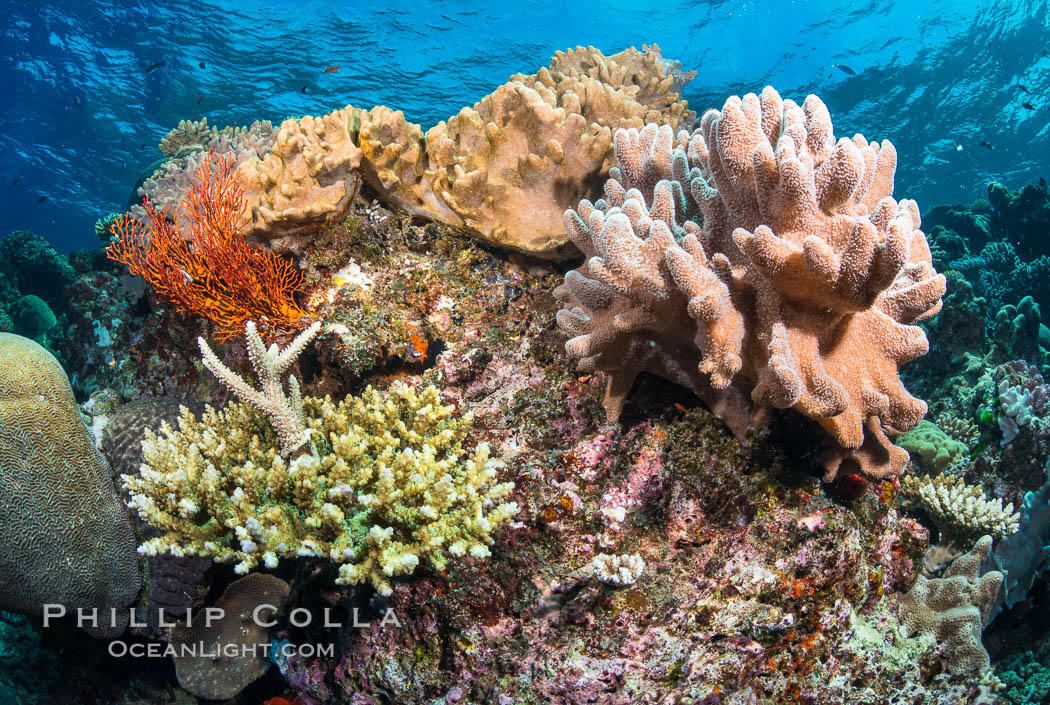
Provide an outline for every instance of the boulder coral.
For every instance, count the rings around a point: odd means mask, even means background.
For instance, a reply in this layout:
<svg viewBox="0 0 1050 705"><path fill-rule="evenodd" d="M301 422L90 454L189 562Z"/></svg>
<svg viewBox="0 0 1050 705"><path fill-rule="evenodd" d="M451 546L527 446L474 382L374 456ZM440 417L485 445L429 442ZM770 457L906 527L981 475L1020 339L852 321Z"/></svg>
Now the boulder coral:
<svg viewBox="0 0 1050 705"><path fill-rule="evenodd" d="M234 697L249 684L263 675L271 666L266 649L271 643L264 624L273 619L275 611L280 611L289 595L290 587L285 581L271 575L252 574L233 581L212 608L221 610L219 619L196 618L187 624L180 624L171 630L171 644L177 677L181 686L196 696L212 700L225 700Z"/></svg>
<svg viewBox="0 0 1050 705"><path fill-rule="evenodd" d="M835 140L829 110L811 94L801 106L768 87L760 94L728 98L722 111L709 110L693 133L656 125L618 130L614 138L618 167L611 170L603 199L565 212L565 229L587 258L554 292L564 306L556 319L570 337L565 349L583 372L604 371L608 376L605 406L611 419L617 418L637 374L646 370L692 389L740 436L770 408L793 409L817 421L833 441L822 459L829 482L844 468L877 479L903 473L909 456L890 439L917 425L928 406L908 393L898 376L898 366L926 353L928 342L917 322L939 311L946 278L935 272L915 201L892 198L896 153L890 141L869 143L862 135Z"/></svg>
<svg viewBox="0 0 1050 705"><path fill-rule="evenodd" d="M128 616L125 609L138 595L141 579L129 517L114 489L109 466L95 447L81 419L69 382L58 361L36 342L12 334L0 333L0 552L0 609L30 614L42 614L44 604L59 604L70 608L100 608L105 616L111 607L122 613L123 623L111 624L103 616L89 632L98 636L110 636L122 631Z"/></svg>

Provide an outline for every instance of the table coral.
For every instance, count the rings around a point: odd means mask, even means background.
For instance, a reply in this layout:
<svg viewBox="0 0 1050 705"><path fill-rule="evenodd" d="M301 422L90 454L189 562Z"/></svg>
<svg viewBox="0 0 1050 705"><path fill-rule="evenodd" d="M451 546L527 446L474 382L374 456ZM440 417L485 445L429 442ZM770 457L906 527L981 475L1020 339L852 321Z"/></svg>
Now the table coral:
<svg viewBox="0 0 1050 705"><path fill-rule="evenodd" d="M722 111L709 110L694 133L653 125L616 132L617 169L611 172L603 201L584 201L564 216L569 235L588 258L554 293L564 304L557 323L571 335L565 349L584 372L603 370L609 375L605 407L615 420L638 373L647 370L695 390L739 435L764 408L793 408L817 421L835 441L824 459L826 481L834 480L844 462L875 479L901 474L909 456L889 438L918 424L927 405L908 394L898 378L898 366L927 352L925 333L912 323L937 313L946 279L933 271L915 202L891 198L896 154L890 142L869 143L861 136L835 141L827 108L813 95L801 107L767 87L761 94L729 98Z"/></svg>
<svg viewBox="0 0 1050 705"><path fill-rule="evenodd" d="M390 593L392 576L410 574L424 558L435 570L444 570L450 555L487 558L493 532L517 512L517 504L502 501L514 488L513 482L496 483L500 463L490 460L487 444L468 450L463 444L471 423L471 415L456 416L453 407L441 404L435 387L418 392L405 384L395 384L386 395L370 388L362 395L341 400L303 398L303 422L322 451L319 457L307 453L287 462L280 454L273 428L243 403L231 402L221 413L209 408L200 421L184 411L177 431L167 427L159 436L148 432L144 441L144 467L139 476L122 476L133 507L147 523L168 532L140 546L142 554L207 555L223 562L236 561L239 574L261 563L273 568L280 557L324 557L340 564L339 583L370 582L379 592Z"/></svg>

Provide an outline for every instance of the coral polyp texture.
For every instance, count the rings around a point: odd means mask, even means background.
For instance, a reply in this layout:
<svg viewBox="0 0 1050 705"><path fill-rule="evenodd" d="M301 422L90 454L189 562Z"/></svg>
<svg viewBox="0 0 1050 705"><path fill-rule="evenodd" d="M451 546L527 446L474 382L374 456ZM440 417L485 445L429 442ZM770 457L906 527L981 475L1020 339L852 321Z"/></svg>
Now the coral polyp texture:
<svg viewBox="0 0 1050 705"><path fill-rule="evenodd" d="M305 314L294 298L303 286L302 275L291 263L267 249L246 241L240 231L246 208L243 191L234 177L234 161L227 156L208 153L199 167L176 213L159 210L147 199L144 204L149 223L145 225L129 213L122 216L113 227L116 236L107 249L108 257L128 266L130 273L147 281L160 299L182 312L203 316L218 325L220 339L227 339L239 334L248 320L264 321L268 329L297 329ZM188 222L189 232L179 231L178 222Z"/></svg>
<svg viewBox="0 0 1050 705"><path fill-rule="evenodd" d="M142 554L208 555L221 562L236 562L236 572L245 573L261 563L274 568L281 557L320 557L340 564L338 583L368 583L388 595L392 576L411 574L422 560L441 572L451 556L487 558L493 532L517 512L517 504L503 501L515 488L512 482L496 482L501 463L490 459L488 446L463 447L473 418L441 403L436 387L420 390L396 382L386 394L369 388L360 396L337 401L309 397L302 400L303 422L321 453L300 455L290 461L282 457L275 432L266 419L244 404L232 401L222 412L209 408L199 421L186 410L177 430L167 427L158 435L147 432L144 442L144 466L139 476L122 476L134 509L148 523L167 532L139 547Z"/></svg>
<svg viewBox="0 0 1050 705"><path fill-rule="evenodd" d="M327 221L344 216L358 187L357 169L360 165L362 153L352 139L354 110L347 107L319 117L310 116L285 120L277 131L270 151L260 157L246 160L239 168L238 177L245 190L247 208L251 217L244 234L266 240L272 248L279 250L292 249L285 240L294 233L300 236L321 230Z"/></svg>
<svg viewBox="0 0 1050 705"><path fill-rule="evenodd" d="M137 596L141 580L129 518L115 491L108 465L95 447L81 419L68 380L58 361L38 343L12 334L0 333L0 609L40 615L46 603L74 608L100 608L106 615L111 607L122 613L123 622L112 624L102 617L90 630L98 636L115 636L127 622L126 608Z"/></svg>
<svg viewBox="0 0 1050 705"><path fill-rule="evenodd" d="M892 198L896 153L889 141L869 143L862 135L835 140L827 107L812 94L800 106L768 87L758 96L730 97L721 111L708 110L693 133L655 124L616 131L615 151L619 166L611 170L602 201L584 201L565 214L566 230L587 258L554 293L564 305L557 322L571 337L565 349L583 372L604 371L608 376L605 405L610 418L617 418L637 374L646 370L693 389L739 436L769 408L791 408L819 422L833 442L823 457L826 481L834 480L843 467L877 479L903 473L909 456L890 439L919 424L927 405L907 392L898 376L898 366L924 354L929 347L923 330L913 324L939 311L946 278L935 273L915 202Z"/></svg>

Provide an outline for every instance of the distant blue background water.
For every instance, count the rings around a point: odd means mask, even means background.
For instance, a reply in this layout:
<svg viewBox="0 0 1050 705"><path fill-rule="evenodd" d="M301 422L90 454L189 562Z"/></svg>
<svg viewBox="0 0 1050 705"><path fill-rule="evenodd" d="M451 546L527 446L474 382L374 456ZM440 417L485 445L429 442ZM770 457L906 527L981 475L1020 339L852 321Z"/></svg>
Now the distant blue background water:
<svg viewBox="0 0 1050 705"><path fill-rule="evenodd" d="M1050 172L1049 29L1047 3L1000 0L727 2L574 2L542 0L491 2L368 2L302 1L66 2L0 2L4 50L0 60L0 148L5 166L0 184L0 236L14 229L32 229L63 250L96 246L92 226L99 216L122 209L141 170L160 155L155 145L181 119L207 117L215 126L326 112L349 103L366 108L381 103L397 108L426 128L478 100L514 73L536 71L557 50L591 43L608 54L641 43L659 42L664 55L700 72L684 93L694 111L720 106L729 94L760 90L767 83L799 101L813 91L828 103L839 136L861 132L870 139L891 138L900 153L896 195L918 199L921 206L974 200L992 177L1015 187ZM147 75L146 68L162 60L166 64Z"/></svg>

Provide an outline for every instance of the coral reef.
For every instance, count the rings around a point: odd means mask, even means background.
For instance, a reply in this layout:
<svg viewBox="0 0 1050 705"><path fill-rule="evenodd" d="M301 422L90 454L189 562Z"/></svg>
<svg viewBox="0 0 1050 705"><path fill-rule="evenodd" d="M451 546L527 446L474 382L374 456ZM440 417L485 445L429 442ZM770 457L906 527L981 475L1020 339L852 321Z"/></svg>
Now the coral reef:
<svg viewBox="0 0 1050 705"><path fill-rule="evenodd" d="M299 328L305 313L293 298L302 289L302 274L288 262L267 249L246 242L238 229L245 212L244 196L233 176L233 162L229 158L208 153L198 169L179 208L189 219L189 232L180 232L165 211L158 211L148 199L144 205L149 221L148 227L127 213L114 225L117 236L106 250L109 257L128 266L130 273L146 280L161 299L181 312L204 316L219 326L218 336L224 340L238 334L248 319L264 322L269 332Z"/></svg>
<svg viewBox="0 0 1050 705"><path fill-rule="evenodd" d="M273 619L274 611L280 611L289 593L290 585L277 577L256 573L244 577L230 584L212 608L221 610L221 616L209 624L209 620L198 618L189 625L180 624L172 629L171 638L176 674L181 687L199 697L214 700L223 700L232 698L267 671L272 665L262 648L271 644L264 623ZM185 655L179 647L184 645L198 647L203 646L203 653Z"/></svg>
<svg viewBox="0 0 1050 705"><path fill-rule="evenodd" d="M940 578L930 579L920 575L912 589L901 598L901 619L906 635L929 633L934 636L942 647L945 666L952 673L973 673L989 667L989 657L980 640L981 631L988 624L1004 576L995 570L980 574L980 567L990 552L992 544L991 537L986 536L979 539L971 551L956 559Z"/></svg>
<svg viewBox="0 0 1050 705"><path fill-rule="evenodd" d="M117 498L108 466L92 442L78 412L68 380L58 361L38 344L15 335L0 332L0 570L0 608L31 614L42 614L44 603L80 608L116 608L121 611L136 598L140 585L140 571L134 551L134 540L126 511ZM124 626L102 619L90 631L104 637L122 631Z"/></svg>
<svg viewBox="0 0 1050 705"><path fill-rule="evenodd" d="M779 101L772 92L731 101L696 131L678 91L688 77L649 49L607 57L592 49L560 53L534 76L519 75L432 134L383 107L287 122L288 129L221 131L188 123L165 143L176 155L149 182L157 204L181 202L189 176L215 148L243 175L269 161L244 220L268 249L293 251L303 279L296 303L317 322L297 341L288 328L263 344L264 320L196 353L195 340L216 340L207 320L178 314L115 263L81 254L63 306L51 303L81 408L140 514L160 525L133 522L149 571L132 640L179 647L199 641L258 650L178 663L177 680L198 695L286 705L525 703L971 704L1038 696L1021 679L1042 677L1047 565L1046 437L1040 418L1045 387L1031 343L1039 296L984 297L981 266L949 271L942 313L930 260L952 265L987 243L939 229L936 253L926 250L912 204L892 201L893 147L834 138L822 103ZM51 671L71 686L51 699L73 702L189 702L164 659L110 659L104 644L0 614L0 638L33 654L17 672L0 646L0 692L28 704L26 683ZM571 371L556 318L573 310L551 294L565 269L487 246L501 237L567 254L559 211L598 194L608 172L605 199L568 213L589 259L570 276L603 338L592 370ZM268 583L286 611L265 631L244 618ZM1018 530L948 565L977 533L1010 531L1009 502L1021 503ZM998 284L1027 264L997 244L986 249ZM170 628L160 622L207 606L227 608L226 620ZM922 352L918 319L936 350L901 369L882 342ZM899 385L930 400L937 419L902 434L923 410ZM1031 648L1032 658L985 671L982 640L993 661ZM0 305L23 298L13 276L0 276ZM905 449L932 478L894 478L906 461ZM861 429L860 448L842 450L843 423ZM656 374L631 389L631 366ZM1004 445L1003 418L1016 422L1017 435Z"/></svg>
<svg viewBox="0 0 1050 705"><path fill-rule="evenodd" d="M891 199L896 156L889 142L870 144L860 136L835 143L827 108L813 95L801 107L767 87L762 94L729 99L722 111L707 111L697 132L675 136L669 127L617 131L616 150L619 166L605 186L606 199L566 213L566 228L588 259L554 294L566 304L557 321L571 336L565 348L585 372L601 370L609 374L605 405L615 420L638 372L649 371L693 389L739 434L747 425L746 415L767 408L793 408L818 421L835 442L825 457L826 480L834 480L845 461L871 478L901 474L908 456L888 438L915 426L926 412L926 404L908 394L897 377L897 366L927 352L923 330L911 324L938 311L946 279L934 273L914 202ZM749 391L755 410L742 409Z"/></svg>
<svg viewBox="0 0 1050 705"><path fill-rule="evenodd" d="M518 511L515 503L499 502L513 490L513 483L495 483L499 463L489 460L488 446L482 444L469 453L462 445L472 417L456 417L453 407L440 404L435 387L420 392L398 383L385 395L369 388L360 398L349 397L337 403L329 399L303 398L302 420L322 453L301 455L287 463L278 452L274 430L247 406L233 401L221 413L209 408L199 422L186 411L180 420L178 432L166 427L159 436L146 433L143 471L137 476L122 476L133 507L146 522L167 532L139 547L144 555L164 553L212 556L218 561L237 561L236 571L243 574L260 563L273 568L280 557L323 557L340 564L339 582L354 584L367 581L382 593L389 593L391 576L410 574L424 558L438 571L445 569L449 555L488 558L492 533Z"/></svg>

